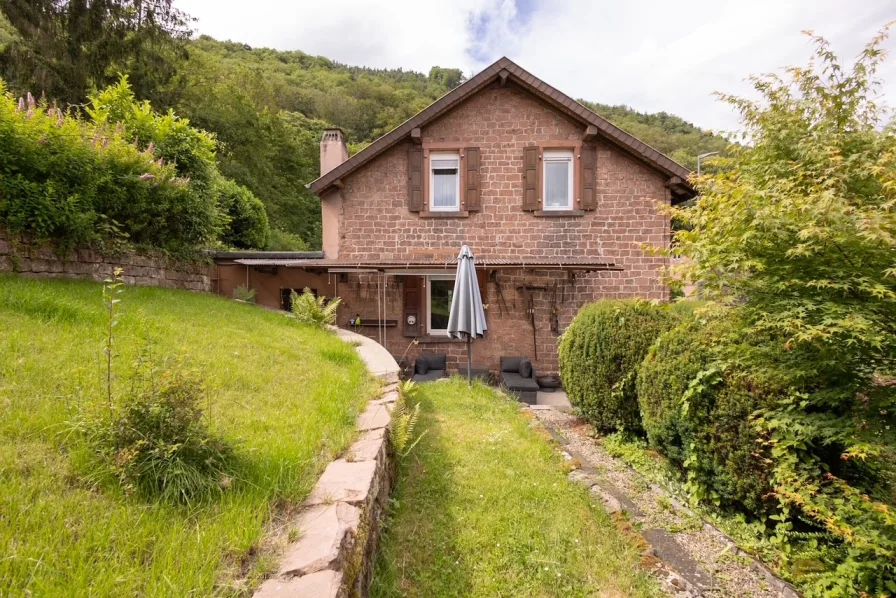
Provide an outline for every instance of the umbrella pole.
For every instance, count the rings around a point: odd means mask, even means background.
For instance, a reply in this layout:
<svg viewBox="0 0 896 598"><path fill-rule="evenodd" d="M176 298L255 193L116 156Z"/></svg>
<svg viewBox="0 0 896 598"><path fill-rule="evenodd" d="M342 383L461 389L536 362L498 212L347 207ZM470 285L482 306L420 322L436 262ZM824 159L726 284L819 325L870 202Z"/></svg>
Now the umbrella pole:
<svg viewBox="0 0 896 598"><path fill-rule="evenodd" d="M468 382L470 387L472 387L472 368L471 345L471 335L467 334L467 343L468 365Z"/></svg>

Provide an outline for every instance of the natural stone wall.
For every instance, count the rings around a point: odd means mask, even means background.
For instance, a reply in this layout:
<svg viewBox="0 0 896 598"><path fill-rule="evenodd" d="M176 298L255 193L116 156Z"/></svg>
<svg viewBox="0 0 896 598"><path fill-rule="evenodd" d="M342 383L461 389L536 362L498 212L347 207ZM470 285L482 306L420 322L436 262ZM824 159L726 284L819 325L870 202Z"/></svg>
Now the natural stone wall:
<svg viewBox="0 0 896 598"><path fill-rule="evenodd" d="M340 598L367 597L372 575L375 553L395 474L394 460L389 445L388 428L394 403L397 398L398 366L388 353L370 340L341 329L338 333L343 339L359 343L357 350L370 372L386 383L378 398L371 401L356 423L360 436L337 460L330 463L306 500L295 526L299 531L299 538L288 547L276 576L266 581L255 593L255 598L289 597Z"/></svg>
<svg viewBox="0 0 896 598"><path fill-rule="evenodd" d="M90 249L73 250L61 256L51 245L39 245L22 238L15 237L0 230L0 273L17 273L21 276L32 278L79 278L101 281L111 276L116 266L124 269L123 277L126 283L133 285L156 286L186 290L210 292L212 288L212 265L208 263L186 263L173 260L161 255L124 253L113 255L106 255Z"/></svg>

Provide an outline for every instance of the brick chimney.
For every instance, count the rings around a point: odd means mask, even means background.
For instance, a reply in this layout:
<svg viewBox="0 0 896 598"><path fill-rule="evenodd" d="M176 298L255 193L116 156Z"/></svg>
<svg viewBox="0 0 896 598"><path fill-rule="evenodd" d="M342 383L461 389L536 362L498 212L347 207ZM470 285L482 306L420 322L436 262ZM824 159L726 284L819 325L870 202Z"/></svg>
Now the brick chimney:
<svg viewBox="0 0 896 598"><path fill-rule="evenodd" d="M322 176L329 172L348 159L348 155L343 133L341 129L335 128L329 128L324 130L320 145L320 175Z"/></svg>

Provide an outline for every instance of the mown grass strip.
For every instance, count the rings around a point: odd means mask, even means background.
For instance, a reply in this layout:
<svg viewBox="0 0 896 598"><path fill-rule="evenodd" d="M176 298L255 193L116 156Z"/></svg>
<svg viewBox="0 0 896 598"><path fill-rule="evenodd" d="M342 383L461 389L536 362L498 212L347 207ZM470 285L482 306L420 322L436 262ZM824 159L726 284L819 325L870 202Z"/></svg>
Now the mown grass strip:
<svg viewBox="0 0 896 598"><path fill-rule="evenodd" d="M621 532L585 489L567 481L565 464L551 444L514 403L479 383L470 391L465 380L455 378L449 381L426 384L420 393L423 412L417 432L428 431L413 453L402 461L389 526L381 544L372 589L375 598L460 596L479 597L518 596L658 596L656 584L639 568L640 549Z"/></svg>
<svg viewBox="0 0 896 598"><path fill-rule="evenodd" d="M101 364L104 317L100 284L70 281L32 281L0 275L0 596L12 595L175 596L225 595L244 592L274 563L264 544L273 516L281 508L301 502L323 468L354 436L354 418L374 390L365 369L352 347L327 333L289 322L284 315L208 295L151 288L126 288L121 296L121 318L116 330L115 390L125 390L137 352L151 342L155 356L184 355L184 366L199 370L207 388L207 409L212 429L235 446L241 466L232 487L218 498L188 507L161 504L122 494L116 487L96 487L87 482L90 464L68 424L84 404L105 401Z"/></svg>

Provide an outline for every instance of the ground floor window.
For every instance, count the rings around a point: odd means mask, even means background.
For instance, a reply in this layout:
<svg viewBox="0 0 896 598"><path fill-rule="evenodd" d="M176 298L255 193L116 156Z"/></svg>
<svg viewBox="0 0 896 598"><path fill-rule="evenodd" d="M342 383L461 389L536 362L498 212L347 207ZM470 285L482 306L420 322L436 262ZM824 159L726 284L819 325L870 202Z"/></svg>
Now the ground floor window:
<svg viewBox="0 0 896 598"><path fill-rule="evenodd" d="M454 289L455 276L428 276L427 281L427 332L431 334L446 334L452 298Z"/></svg>

